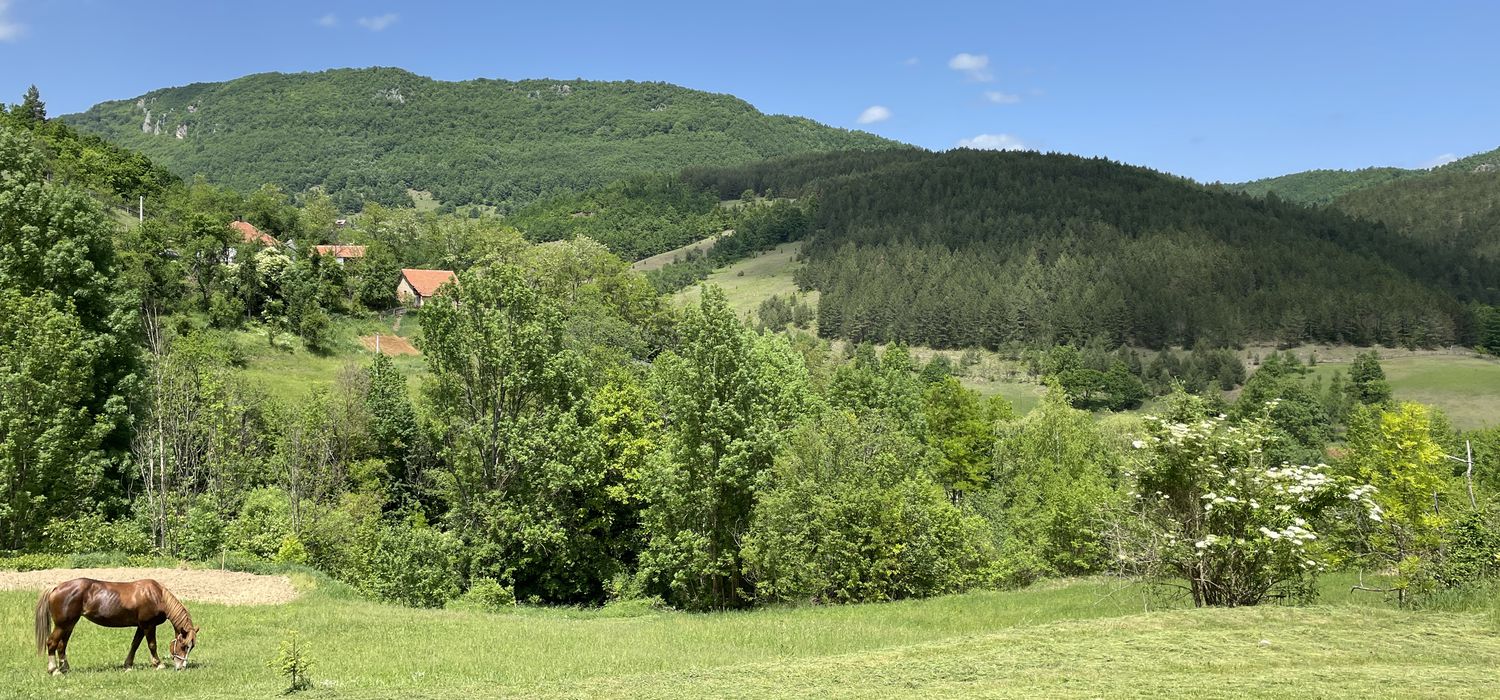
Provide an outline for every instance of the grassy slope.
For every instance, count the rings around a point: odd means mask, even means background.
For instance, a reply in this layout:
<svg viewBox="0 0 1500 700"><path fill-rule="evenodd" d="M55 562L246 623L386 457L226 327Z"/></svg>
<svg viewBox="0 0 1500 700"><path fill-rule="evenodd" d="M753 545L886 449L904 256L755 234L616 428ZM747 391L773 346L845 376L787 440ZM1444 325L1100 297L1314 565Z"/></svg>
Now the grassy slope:
<svg viewBox="0 0 1500 700"><path fill-rule="evenodd" d="M314 697L489 697L510 695L592 697L935 697L1147 697L1165 695L1215 697L1440 697L1500 694L1500 679L1490 671L1500 660L1500 634L1486 615L1399 612L1374 603L1351 604L1338 595L1320 607L1143 612L1144 589L1116 590L1112 581L1082 581L891 604L696 615L663 612L620 618L609 611L522 610L509 614L410 610L354 600L333 590L316 590L288 606L236 608L198 604L191 609L204 630L189 673L117 671L130 634L83 624L73 639L71 676L48 678L41 658L32 655L30 616L36 595L26 592L0 593L0 614L12 621L0 634L0 686L22 697L270 697L281 689L280 680L264 666L287 627L300 630L316 662ZM1329 591L1347 583L1332 579Z"/></svg>
<svg viewBox="0 0 1500 700"><path fill-rule="evenodd" d="M1500 424L1500 360L1484 357L1429 354L1417 354L1408 356L1385 358L1381 362L1396 398L1432 405L1442 409L1458 429L1476 429ZM1327 380L1336 371L1348 374L1348 363L1321 361L1315 370Z"/></svg>
<svg viewBox="0 0 1500 700"><path fill-rule="evenodd" d="M700 253L707 254L723 234L722 232L701 240L636 261L631 264L631 269L640 272L645 272L660 269L671 263L684 259L691 253Z"/></svg>
<svg viewBox="0 0 1500 700"><path fill-rule="evenodd" d="M295 403L305 396L310 389L332 387L340 373L348 366L367 367L374 355L359 343L359 337L376 333L392 334L392 325L388 319L363 319L341 318L333 324L331 349L328 353L312 353L295 337L285 336L280 339L281 348L272 348L263 331L243 331L236 334L236 340L246 359L243 376L261 389L284 402ZM392 358L397 369L410 378L425 372L424 360L419 356L397 356ZM408 316L403 322L398 334L411 340L420 332L414 316Z"/></svg>
<svg viewBox="0 0 1500 700"><path fill-rule="evenodd" d="M798 292L793 276L795 268L794 258L801 248L802 242L791 242L780 245L768 252L743 260L712 273L704 283L722 287L731 306L743 315L754 311L763 300L773 295L787 296ZM695 303L699 295L699 287L695 285L679 293L676 298L681 303ZM817 294L813 292L806 297L809 303L816 304Z"/></svg>

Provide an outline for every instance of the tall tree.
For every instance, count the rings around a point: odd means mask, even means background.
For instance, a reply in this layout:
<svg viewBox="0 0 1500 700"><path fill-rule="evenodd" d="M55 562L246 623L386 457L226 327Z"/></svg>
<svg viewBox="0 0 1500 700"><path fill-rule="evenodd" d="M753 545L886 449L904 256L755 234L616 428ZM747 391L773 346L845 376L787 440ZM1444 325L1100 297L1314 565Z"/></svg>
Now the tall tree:
<svg viewBox="0 0 1500 700"><path fill-rule="evenodd" d="M44 102L40 98L39 91L35 84L31 84L25 94L22 102L18 107L16 111L23 121L38 124L46 120L46 110Z"/></svg>
<svg viewBox="0 0 1500 700"><path fill-rule="evenodd" d="M470 574L512 583L518 596L558 602L597 602L603 599L604 583L619 572L619 545L607 509L614 475L606 468L592 430L582 380L586 373L578 356L564 346L563 319L559 304L527 283L522 269L501 265L465 271L445 295L423 307L423 349L432 378L426 385L425 401L443 462L436 487L449 506L448 525L466 540Z"/></svg>
<svg viewBox="0 0 1500 700"><path fill-rule="evenodd" d="M111 426L99 442L79 445L84 452L97 447L108 453L109 475L117 487L125 478L123 458L129 444L127 408L137 384L138 357L135 342L139 327L135 301L122 287L110 234L112 229L97 203L87 195L49 180L45 161L31 133L0 126L0 288L51 305L56 312L73 318L78 328L82 355L72 355L73 360L86 360L90 365L81 370L88 383L72 407L90 423ZM28 428L43 435L49 428L44 422Z"/></svg>
<svg viewBox="0 0 1500 700"><path fill-rule="evenodd" d="M806 367L782 336L754 334L742 327L720 288L705 287L700 305L689 309L681 327L682 345L676 352L666 352L655 362L656 381L666 415L665 445L647 479L648 507L643 516L647 545L641 557L641 571L648 587L682 606L703 609L738 607L752 599L751 584L745 579L740 544L750 524L754 484L761 473L770 466L787 430L806 413L810 398Z"/></svg>

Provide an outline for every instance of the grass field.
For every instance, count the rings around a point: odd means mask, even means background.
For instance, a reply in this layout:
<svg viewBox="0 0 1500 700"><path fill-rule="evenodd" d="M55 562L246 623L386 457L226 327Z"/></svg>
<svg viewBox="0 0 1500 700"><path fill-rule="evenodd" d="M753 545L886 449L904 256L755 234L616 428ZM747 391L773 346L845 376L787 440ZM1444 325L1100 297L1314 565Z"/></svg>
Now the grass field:
<svg viewBox="0 0 1500 700"><path fill-rule="evenodd" d="M255 607L189 606L203 631L189 672L118 670L130 634L82 623L70 644L71 675L55 679L44 674L45 660L33 654L31 615L35 592L0 593L0 613L7 622L0 638L0 696L33 698L66 697L237 698L276 696L285 684L265 665L288 627L299 630L314 660L314 688L305 697L372 698L567 697L1390 697L1500 697L1500 630L1492 614L1397 611L1372 598L1351 599L1345 579L1331 579L1327 604L1304 608L1268 607L1230 610L1182 610L1140 589L1105 580L1043 583L1020 591L977 593L919 601L862 606L782 608L740 613L690 614L641 610L518 609L512 613L413 610L365 602L326 582L288 605Z"/></svg>
<svg viewBox="0 0 1500 700"><path fill-rule="evenodd" d="M659 269L674 262L684 259L691 253L708 253L721 236L732 235L732 231L725 231L695 242L655 255L642 259L631 264L631 269L640 272L646 272Z"/></svg>
<svg viewBox="0 0 1500 700"><path fill-rule="evenodd" d="M278 338L278 347L272 347L263 331L243 331L235 334L235 339L246 360L242 375L268 393L284 401L295 402L306 396L310 389L332 387L341 371L350 366L366 367L372 361L373 353L364 347L358 338L376 333L395 334L410 339L419 334L420 328L414 317L404 318L399 331L393 331L391 320L387 318L341 318L335 321L330 333L332 340L328 353L315 353L308 350L301 341L291 336ZM393 356L393 361L398 370L410 378L425 372L425 361L419 356Z"/></svg>
<svg viewBox="0 0 1500 700"><path fill-rule="evenodd" d="M1446 413L1457 429L1474 429L1500 425L1500 359L1476 356L1429 353L1382 358L1381 363L1396 398L1436 406ZM1320 361L1315 370L1326 382L1334 372L1342 372L1347 377L1349 366L1347 362Z"/></svg>
<svg viewBox="0 0 1500 700"><path fill-rule="evenodd" d="M801 241L782 244L771 250L728 266L711 274L704 282L722 287L731 306L742 316L756 310L762 301L772 295L788 296L799 292L791 276L795 268L794 259L801 246ZM695 285L680 292L676 297L679 303L695 303L699 296L699 286ZM807 293L805 297L810 304L816 305L817 295L815 291Z"/></svg>

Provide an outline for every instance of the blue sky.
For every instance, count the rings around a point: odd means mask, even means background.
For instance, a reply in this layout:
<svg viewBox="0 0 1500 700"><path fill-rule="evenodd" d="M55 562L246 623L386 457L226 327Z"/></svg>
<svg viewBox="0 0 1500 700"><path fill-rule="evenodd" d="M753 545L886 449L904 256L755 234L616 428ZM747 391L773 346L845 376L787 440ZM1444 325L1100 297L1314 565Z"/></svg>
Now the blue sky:
<svg viewBox="0 0 1500 700"><path fill-rule="evenodd" d="M532 77L659 80L742 97L766 112L795 114L936 149L960 145L1033 148L1109 157L1205 180L1235 181L1318 167L1417 166L1500 146L1500 53L1494 41L1500 2L1413 1L1113 2L661 2L318 2L114 2L106 0L0 0L0 100L16 102L28 84L37 83L54 116L163 87L269 71L302 71L351 66L394 65L440 79Z"/></svg>

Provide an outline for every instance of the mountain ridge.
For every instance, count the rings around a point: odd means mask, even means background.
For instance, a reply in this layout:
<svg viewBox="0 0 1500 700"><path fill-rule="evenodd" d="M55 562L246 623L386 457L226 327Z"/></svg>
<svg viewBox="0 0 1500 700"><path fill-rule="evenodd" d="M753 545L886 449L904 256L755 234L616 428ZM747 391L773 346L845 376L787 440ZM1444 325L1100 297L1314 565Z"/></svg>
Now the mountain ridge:
<svg viewBox="0 0 1500 700"><path fill-rule="evenodd" d="M552 193L585 189L633 175L710 164L736 164L785 155L835 150L909 147L865 132L834 128L803 117L765 114L741 98L658 82L477 78L461 81L435 80L400 68L374 67L295 73L257 73L230 80L156 89L132 98L100 102L86 111L61 117L69 125L143 152L183 177L198 174L245 192L269 181L294 192L321 185L352 208L357 198L403 205L409 189L426 190L445 203L509 207Z"/></svg>

